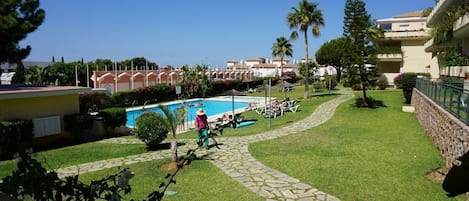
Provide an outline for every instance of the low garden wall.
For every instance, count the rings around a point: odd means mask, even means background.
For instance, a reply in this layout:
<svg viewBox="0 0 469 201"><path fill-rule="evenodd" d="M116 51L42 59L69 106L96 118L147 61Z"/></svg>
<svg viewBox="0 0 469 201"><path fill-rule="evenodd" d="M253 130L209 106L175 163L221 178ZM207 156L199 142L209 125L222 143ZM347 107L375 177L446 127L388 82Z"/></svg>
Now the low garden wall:
<svg viewBox="0 0 469 201"><path fill-rule="evenodd" d="M416 115L421 125L438 149L446 161L446 168L449 169L455 160L469 151L469 127L434 102L422 93L416 89L413 90L411 105L414 106Z"/></svg>

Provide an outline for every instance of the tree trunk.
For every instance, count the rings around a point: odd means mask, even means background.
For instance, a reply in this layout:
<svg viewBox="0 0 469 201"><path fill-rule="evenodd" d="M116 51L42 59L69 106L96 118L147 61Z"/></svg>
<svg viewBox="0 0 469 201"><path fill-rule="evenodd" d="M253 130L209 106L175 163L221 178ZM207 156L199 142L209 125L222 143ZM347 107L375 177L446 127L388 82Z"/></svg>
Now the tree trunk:
<svg viewBox="0 0 469 201"><path fill-rule="evenodd" d="M281 57L281 62L280 69L281 67L280 73L280 77L282 80L283 72L283 57Z"/></svg>
<svg viewBox="0 0 469 201"><path fill-rule="evenodd" d="M307 30L304 30L305 44L306 55L305 70L305 82L304 95L304 99L307 99L309 96L309 86L308 88L309 82L309 62L308 45Z"/></svg>
<svg viewBox="0 0 469 201"><path fill-rule="evenodd" d="M172 162L176 162L178 161L177 146L177 140L174 134L171 142L171 149L170 147L172 155L171 157L172 159Z"/></svg>
<svg viewBox="0 0 469 201"><path fill-rule="evenodd" d="M360 75L362 87L364 101L367 103L368 107L371 105L368 105L366 91L365 75L364 75L366 71L367 70L363 68L365 68L364 66L359 68L361 69Z"/></svg>

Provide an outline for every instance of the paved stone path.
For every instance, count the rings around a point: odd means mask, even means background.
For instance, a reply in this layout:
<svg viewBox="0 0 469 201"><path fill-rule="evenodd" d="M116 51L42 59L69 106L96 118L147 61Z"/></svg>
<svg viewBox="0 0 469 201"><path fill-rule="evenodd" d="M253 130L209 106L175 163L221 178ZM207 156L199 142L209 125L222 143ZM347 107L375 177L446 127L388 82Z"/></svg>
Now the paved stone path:
<svg viewBox="0 0 469 201"><path fill-rule="evenodd" d="M250 136L217 138L217 141L223 143L222 149L202 150L197 154L204 154L206 158L235 180L268 200L291 200L334 201L339 199L333 196L320 191L311 186L274 169L267 167L249 154L248 147L250 143L272 139L304 131L312 128L323 123L332 117L337 106L347 100L353 97L353 93L349 91L342 91L344 94L337 98L322 104L316 109L312 115L287 127ZM69 175L81 174L98 170L158 159L168 158L171 154L169 150L154 152L131 156L100 161L82 164L65 168L59 169L57 171L61 177ZM103 143L129 143L133 144L142 142L136 139L116 138L100 141ZM195 140L178 140L178 142L185 142L186 146L178 147L178 153L186 153L189 148L193 149L196 148Z"/></svg>

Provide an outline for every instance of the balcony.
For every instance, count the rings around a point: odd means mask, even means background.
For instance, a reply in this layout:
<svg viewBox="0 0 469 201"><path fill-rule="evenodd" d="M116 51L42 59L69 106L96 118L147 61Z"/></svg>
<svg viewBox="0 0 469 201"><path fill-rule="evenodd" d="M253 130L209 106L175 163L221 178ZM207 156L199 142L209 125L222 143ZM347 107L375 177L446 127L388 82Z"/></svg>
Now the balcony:
<svg viewBox="0 0 469 201"><path fill-rule="evenodd" d="M440 68L440 75L451 77L457 77L464 78L466 73L469 73L469 66L448 66L450 67L446 67Z"/></svg>
<svg viewBox="0 0 469 201"><path fill-rule="evenodd" d="M385 32L384 34L384 38L381 38L381 40L405 40L424 39L429 39L432 37L431 36L427 31L423 30L410 30L406 31L397 31Z"/></svg>
<svg viewBox="0 0 469 201"><path fill-rule="evenodd" d="M456 38L468 38L469 36L469 12L466 12L465 15L462 16L454 22L453 27L453 36Z"/></svg>
<svg viewBox="0 0 469 201"><path fill-rule="evenodd" d="M465 0L439 0L428 17L427 18L427 26L431 27L432 26L438 21L445 12L446 11L450 8L459 5L464 4Z"/></svg>
<svg viewBox="0 0 469 201"><path fill-rule="evenodd" d="M379 61L384 62L382 61L393 62L399 62L403 61L403 55L399 53L395 53L391 54L377 54L377 57L378 61Z"/></svg>
<svg viewBox="0 0 469 201"><path fill-rule="evenodd" d="M433 39L429 39L424 45L425 49L425 52L435 52L442 51L453 48L453 47L450 43L437 45L433 45L434 40Z"/></svg>

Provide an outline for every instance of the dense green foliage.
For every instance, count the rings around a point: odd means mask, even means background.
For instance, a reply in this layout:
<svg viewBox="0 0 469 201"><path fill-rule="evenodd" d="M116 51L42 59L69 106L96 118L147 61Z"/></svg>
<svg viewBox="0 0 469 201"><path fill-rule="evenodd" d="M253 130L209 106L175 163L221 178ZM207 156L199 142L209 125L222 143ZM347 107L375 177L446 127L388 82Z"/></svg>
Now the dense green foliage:
<svg viewBox="0 0 469 201"><path fill-rule="evenodd" d="M103 122L105 127L112 130L112 133L114 133L114 129L120 126L124 126L126 124L127 120L126 110L123 108L105 108L107 109L100 110L100 114L103 118Z"/></svg>
<svg viewBox="0 0 469 201"><path fill-rule="evenodd" d="M451 51L445 52L439 55L438 59L439 59L440 68L441 67L460 66L469 66L469 57L457 52L458 51L452 50Z"/></svg>
<svg viewBox="0 0 469 201"><path fill-rule="evenodd" d="M417 77L417 73L404 73L402 79L402 86L405 103L410 104L411 102L413 87L414 89Z"/></svg>
<svg viewBox="0 0 469 201"><path fill-rule="evenodd" d="M351 41L344 37L339 37L341 38L334 39L323 44L321 46L318 50L315 55L316 61L320 64L330 65L335 67L337 70L337 79L339 83L341 80L342 71L343 67L350 66L348 63L350 60L351 52L350 54L351 46Z"/></svg>
<svg viewBox="0 0 469 201"><path fill-rule="evenodd" d="M3 160L12 158L14 154L18 152L32 147L33 131L33 124L31 120L16 120L12 121L0 121L0 160Z"/></svg>
<svg viewBox="0 0 469 201"><path fill-rule="evenodd" d="M66 115L63 117L65 128L65 130L71 132L75 140L80 141L85 141L95 139L97 139L97 136L92 136L90 132L91 129L93 125L93 118L90 114L86 113L79 113L75 114L72 114Z"/></svg>
<svg viewBox="0 0 469 201"><path fill-rule="evenodd" d="M115 107L127 107L139 105L149 104L173 100L177 98L175 92L175 88L166 84L158 84L153 86L135 89L133 90L118 92L112 94L112 99Z"/></svg>
<svg viewBox="0 0 469 201"><path fill-rule="evenodd" d="M403 94L405 101L406 104L410 104L411 103L412 95L413 88L415 87L417 77L420 76L430 78L430 74L428 73L417 73L410 72L406 73L403 73L402 76L402 84Z"/></svg>
<svg viewBox="0 0 469 201"><path fill-rule="evenodd" d="M152 111L148 111L150 112L145 112L139 116L136 120L136 125L132 132L136 135L135 136L144 142L150 150L154 148L167 138L168 131L165 127L163 123L158 120L157 116L160 115Z"/></svg>
<svg viewBox="0 0 469 201"><path fill-rule="evenodd" d="M114 104L115 106L112 96L109 95L105 93L95 92L97 93L92 93L80 94L79 97L79 108L80 113L96 112L100 109L112 107ZM123 104L122 107L124 107Z"/></svg>
<svg viewBox="0 0 469 201"><path fill-rule="evenodd" d="M12 78L11 83L14 84L25 84L25 69L22 61L18 61L17 64L14 76Z"/></svg>
<svg viewBox="0 0 469 201"><path fill-rule="evenodd" d="M19 42L26 38L28 34L36 30L42 23L45 17L45 11L39 8L39 0L5 0L0 3L0 63L8 62L12 63L16 63L27 57L31 51L31 47L29 45L24 48L19 47Z"/></svg>

